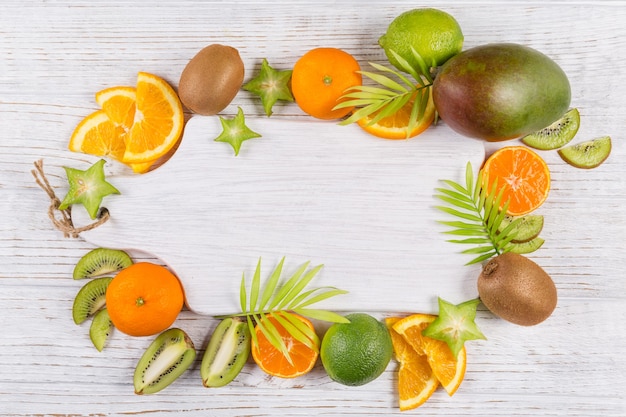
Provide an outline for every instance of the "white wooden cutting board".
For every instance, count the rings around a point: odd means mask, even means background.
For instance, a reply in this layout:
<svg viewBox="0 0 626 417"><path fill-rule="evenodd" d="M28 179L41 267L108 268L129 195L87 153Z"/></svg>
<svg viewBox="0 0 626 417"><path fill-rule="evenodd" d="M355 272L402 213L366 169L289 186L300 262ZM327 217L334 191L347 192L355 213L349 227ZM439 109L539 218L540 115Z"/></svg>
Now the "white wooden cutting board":
<svg viewBox="0 0 626 417"><path fill-rule="evenodd" d="M325 264L309 287L332 286L350 291L318 305L338 311L436 311L437 296L458 303L477 296L475 284L480 266L464 266L471 258L460 253L464 247L446 242L445 228L436 221L451 218L433 207L440 202L432 196L441 179L462 180L468 160L477 169L485 158L482 142L458 136L445 126L438 126L411 140L383 140L365 133L357 125L339 126L334 122L281 120L268 118L247 119L248 126L263 136L243 143L240 155L235 156L230 145L212 140L222 131L218 117L193 116L187 123L181 145L173 157L161 167L145 175L115 176L106 178L122 192L105 198L104 203L112 217L103 225L81 235L96 246L146 251L164 261L180 278L185 289L188 307L199 314L227 314L239 311L239 285L243 273L250 282L258 259L262 257L262 276L266 278L285 255L285 277L309 259L312 265ZM82 207L72 211L76 225L88 224L90 220Z"/></svg>

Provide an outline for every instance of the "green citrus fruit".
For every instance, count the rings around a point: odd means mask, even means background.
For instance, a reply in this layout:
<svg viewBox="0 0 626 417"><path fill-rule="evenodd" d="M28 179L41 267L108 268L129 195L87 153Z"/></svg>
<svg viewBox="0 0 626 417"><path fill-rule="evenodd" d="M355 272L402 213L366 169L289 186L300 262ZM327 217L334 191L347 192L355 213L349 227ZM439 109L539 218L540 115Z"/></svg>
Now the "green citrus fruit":
<svg viewBox="0 0 626 417"><path fill-rule="evenodd" d="M413 54L412 48L419 53L428 66L435 67L440 66L453 56L461 52L464 40L460 26L453 16L443 11L432 8L419 8L404 12L395 18L388 27L387 31L379 40L379 44L384 50L390 63L402 71L401 66L390 51L394 51L414 67L418 66Z"/></svg>
<svg viewBox="0 0 626 417"><path fill-rule="evenodd" d="M339 383L350 386L360 386L372 381L382 374L391 359L393 351L391 337L388 330L384 324L370 315L363 313L354 313L346 316L350 323L337 323L332 325L325 334L321 345L320 356L324 367L330 378Z"/></svg>

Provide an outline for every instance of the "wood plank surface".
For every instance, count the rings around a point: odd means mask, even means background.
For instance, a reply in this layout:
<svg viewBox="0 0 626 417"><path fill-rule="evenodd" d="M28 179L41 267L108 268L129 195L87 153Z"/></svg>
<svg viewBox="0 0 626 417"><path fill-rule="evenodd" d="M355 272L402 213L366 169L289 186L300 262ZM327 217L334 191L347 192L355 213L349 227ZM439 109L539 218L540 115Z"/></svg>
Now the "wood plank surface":
<svg viewBox="0 0 626 417"><path fill-rule="evenodd" d="M626 220L626 152L624 141L626 130L626 56L624 52L626 3L622 1L454 1L416 3L408 1L281 2L163 1L4 1L0 7L0 258L0 416L67 415L189 415L234 416L296 415L551 416L626 416L626 361L621 351L626 344L626 285L624 280ZM161 75L175 87L184 65L202 47L215 42L238 47L246 67L246 80L259 70L262 57L278 68L291 68L298 57L315 46L331 46L346 49L368 70L367 62L386 62L376 42L393 18L407 9L432 5L455 15L465 33L465 48L491 42L519 42L536 48L554 58L567 74L572 85L572 105L581 111L581 125L577 141L607 134L613 136L613 153L601 167L587 172L564 164L555 152L542 152L552 171L552 188L547 202L538 210L545 218L544 247L531 256L555 279L560 301L553 316L537 327L518 327L497 319L481 306L476 320L489 340L468 343L468 370L460 390L451 398L441 390L417 411L401 413L397 410L396 367L393 363L378 380L359 388L344 387L329 380L319 362L308 376L287 381L268 377L250 362L232 385L212 391L201 386L198 360L181 379L164 391L151 397L132 394L132 373L150 338L130 338L116 332L101 354L90 345L87 326L76 326L71 319L72 300L82 283L70 279L74 264L94 246L82 239L68 239L54 229L47 215L49 200L31 176L34 161L43 159L47 177L60 196L67 190L63 166L85 166L98 158L68 152L67 141L76 124L95 109L94 92L115 85L133 85L139 70ZM175 324L189 333L201 355L217 321L185 310ZM259 101L243 91L222 114L231 118L240 105L248 117L264 117ZM308 120L294 103L276 106L275 119ZM128 175L127 169L111 161L105 168L110 175ZM133 250L135 259L159 261L151 254ZM443 122L435 130L443 135L449 130ZM488 146L488 151L517 141ZM371 312L381 318L392 312Z"/></svg>

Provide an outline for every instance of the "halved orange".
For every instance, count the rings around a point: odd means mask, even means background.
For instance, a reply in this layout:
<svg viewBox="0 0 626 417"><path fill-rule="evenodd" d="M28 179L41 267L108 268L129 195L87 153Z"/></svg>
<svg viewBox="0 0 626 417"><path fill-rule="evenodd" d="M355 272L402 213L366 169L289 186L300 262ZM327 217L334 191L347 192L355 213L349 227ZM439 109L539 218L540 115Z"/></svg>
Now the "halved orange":
<svg viewBox="0 0 626 417"><path fill-rule="evenodd" d="M319 340L316 336L307 344L300 341L293 337L280 322L289 319L280 313L269 315L263 319L269 321L276 328L285 344L289 355L289 359L284 355L282 351L276 348L271 342L258 324L255 328L255 337L252 341L251 353L254 360L261 369L268 374L283 378L294 378L306 374L313 368L319 355ZM311 321L299 315L290 314L291 317L301 321L314 333L314 328ZM280 315L280 319L276 319L276 315Z"/></svg>
<svg viewBox="0 0 626 417"><path fill-rule="evenodd" d="M391 116L386 117L373 124L369 124L376 116L379 112L375 112L358 120L357 123L362 129L371 134L378 137L388 139L406 139L417 136L424 131L434 122L436 111L431 93L429 97L423 116L419 122L412 128L411 132L408 132L410 118L413 108L414 101L411 100Z"/></svg>
<svg viewBox="0 0 626 417"><path fill-rule="evenodd" d="M509 201L507 213L512 216L519 216L527 214L533 211L543 204L547 198L550 188L550 171L545 161L535 152L524 146L508 146L498 150L488 157L483 167L483 185L490 191L493 184L497 180L496 190L504 189L502 203Z"/></svg>
<svg viewBox="0 0 626 417"><path fill-rule="evenodd" d="M413 347L398 333L393 329L393 325L401 319L397 317L389 317L384 320L390 332L395 358L399 362L398 379L399 409L402 411L413 409L418 407L427 401L437 389L439 382L428 362L426 355L417 353Z"/></svg>
<svg viewBox="0 0 626 417"><path fill-rule="evenodd" d="M449 347L445 342L424 336L422 332L431 322L435 320L436 316L427 314L414 314L397 321L392 328L397 332L418 352L424 352L428 362L435 376L449 395L452 396L459 387L464 378L466 369L466 351L464 346L456 358Z"/></svg>
<svg viewBox="0 0 626 417"><path fill-rule="evenodd" d="M125 130L111 121L103 110L99 110L84 118L76 127L71 136L68 147L72 151L85 153L98 156L108 156L120 161L125 151L124 138L126 134Z"/></svg>
<svg viewBox="0 0 626 417"><path fill-rule="evenodd" d="M176 145L182 133L184 122L184 117L182 105L175 91L166 81L156 75L140 72L137 79L136 90L136 107L134 121L126 142L126 148L123 158L124 163L143 163L155 160L164 155Z"/></svg>

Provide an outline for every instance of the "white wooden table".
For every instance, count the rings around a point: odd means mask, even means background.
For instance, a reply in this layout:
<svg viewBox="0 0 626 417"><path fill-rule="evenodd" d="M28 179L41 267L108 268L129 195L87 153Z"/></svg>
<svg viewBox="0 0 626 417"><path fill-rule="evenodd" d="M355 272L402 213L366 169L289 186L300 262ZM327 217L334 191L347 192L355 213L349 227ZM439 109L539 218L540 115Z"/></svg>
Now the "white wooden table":
<svg viewBox="0 0 626 417"><path fill-rule="evenodd" d="M626 416L626 362L623 351L626 346L626 261L624 256L626 229L626 145L626 56L625 1L571 2L472 1L468 2L352 1L307 3L156 1L4 1L0 7L0 324L0 416L47 415L205 415L209 416L278 415L398 415L394 364L375 382L354 389L331 382L319 363L308 376L292 380L271 379L250 363L233 384L215 391L202 388L197 363L179 381L155 396L136 396L132 391L132 370L150 340L115 334L101 354L91 346L86 326L76 326L71 319L72 301L81 284L70 277L74 264L91 246L81 239L63 238L47 217L48 198L35 183L30 172L34 161L43 158L51 184L62 194L66 182L61 166L79 166L97 159L66 150L71 131L82 118L96 108L92 94L112 85L133 85L138 71L157 73L175 86L188 58L209 43L231 44L241 51L248 80L265 56L275 68L289 68L305 51L318 46L340 47L352 53L361 63L385 61L376 41L396 15L414 7L430 5L451 12L463 27L466 48L490 42L507 41L528 44L554 58L568 74L573 88L572 105L579 108L583 122L577 140L608 134L613 137L613 155L599 168L588 172L566 166L554 152L543 153L552 171L552 192L540 212L545 216L544 247L531 256L553 276L559 292L559 305L551 318L537 327L523 328L496 319L482 307L476 319L489 340L469 343L466 380L452 399L440 389L421 409L403 414L428 416ZM176 323L190 334L201 354L217 321L185 310ZM222 114L232 116L240 105L248 117L264 117L259 102L242 92ZM306 119L295 104L275 107L275 118ZM133 253L136 258L157 261L150 254ZM107 173L119 172L120 166L108 163ZM445 135L446 125L436 127Z"/></svg>

